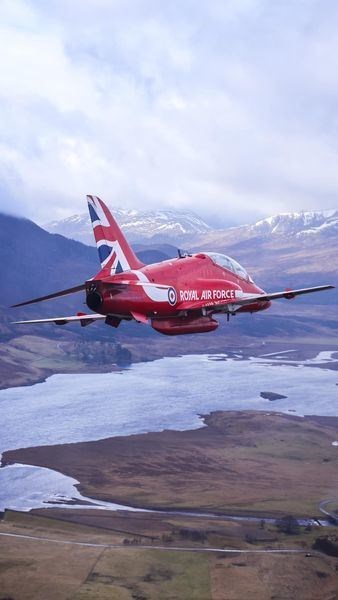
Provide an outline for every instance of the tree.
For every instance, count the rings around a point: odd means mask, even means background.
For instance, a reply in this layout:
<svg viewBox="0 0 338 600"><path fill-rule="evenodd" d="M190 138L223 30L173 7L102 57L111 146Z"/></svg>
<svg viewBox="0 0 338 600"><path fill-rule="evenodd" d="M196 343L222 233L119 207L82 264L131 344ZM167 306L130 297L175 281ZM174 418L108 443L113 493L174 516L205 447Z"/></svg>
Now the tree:
<svg viewBox="0 0 338 600"><path fill-rule="evenodd" d="M289 535L294 535L298 533L299 533L299 524L297 520L294 516L290 515L286 515L277 520L277 528L282 532Z"/></svg>

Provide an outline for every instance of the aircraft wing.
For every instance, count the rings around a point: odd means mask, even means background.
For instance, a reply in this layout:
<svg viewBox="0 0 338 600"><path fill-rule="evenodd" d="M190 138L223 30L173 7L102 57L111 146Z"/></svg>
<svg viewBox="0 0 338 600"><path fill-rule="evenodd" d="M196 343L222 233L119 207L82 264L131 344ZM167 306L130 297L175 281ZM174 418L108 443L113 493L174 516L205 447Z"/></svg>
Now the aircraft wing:
<svg viewBox="0 0 338 600"><path fill-rule="evenodd" d="M113 292L118 293L126 289L130 286L139 286L149 288L169 290L171 286L149 282L145 282L137 280L123 280L115 282L104 282L105 287L110 288ZM86 284L80 284L80 285L60 291L44 296L36 298L13 305L9 308L15 308L24 306L39 302L48 300L72 294L86 289ZM100 284L103 282L98 279L92 279L93 284Z"/></svg>
<svg viewBox="0 0 338 600"><path fill-rule="evenodd" d="M230 306L232 310L243 306L259 302L265 302L282 298L291 299L297 296L310 293L322 291L335 288L333 285L323 285L308 288L304 288L293 290L289 289L282 291L270 293L260 293L262 294L247 293L236 289L234 298L228 299L204 301L193 301L185 302L183 309L186 310L193 310L205 308L211 310L221 311Z"/></svg>
<svg viewBox="0 0 338 600"><path fill-rule="evenodd" d="M106 315L96 314L97 313L89 314L83 314L81 313L75 316L61 317L55 317L43 319L38 319L19 321L13 322L13 324L34 324L49 323L53 323L57 325L64 325L68 323L75 322L80 322L82 326L87 325L97 320L108 318Z"/></svg>
<svg viewBox="0 0 338 600"><path fill-rule="evenodd" d="M80 285L60 291L44 296L33 299L16 304L11 306L10 308L14 308L23 306L55 298L63 296L72 294L83 290L86 288L85 284L80 284Z"/></svg>
<svg viewBox="0 0 338 600"><path fill-rule="evenodd" d="M236 299L231 303L243 305L248 304L254 302L264 302L282 298L287 299L291 299L297 296L325 290L336 288L332 285L323 285L307 288L303 288L295 290L288 289L283 291L271 293L255 294L236 292Z"/></svg>

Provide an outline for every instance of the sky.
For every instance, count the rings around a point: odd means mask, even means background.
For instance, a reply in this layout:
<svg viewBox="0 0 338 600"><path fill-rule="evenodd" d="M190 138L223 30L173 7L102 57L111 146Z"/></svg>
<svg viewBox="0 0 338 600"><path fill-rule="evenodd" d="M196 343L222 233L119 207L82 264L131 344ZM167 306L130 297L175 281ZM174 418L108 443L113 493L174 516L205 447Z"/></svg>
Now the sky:
<svg viewBox="0 0 338 600"><path fill-rule="evenodd" d="M334 0L218 0L203 2L192 0L19 0L0 0L0 210L24 216L43 223L86 211L85 194L99 195L110 205L137 209L176 208L191 209L215 226L248 222L281 212L338 207L338 3Z"/></svg>

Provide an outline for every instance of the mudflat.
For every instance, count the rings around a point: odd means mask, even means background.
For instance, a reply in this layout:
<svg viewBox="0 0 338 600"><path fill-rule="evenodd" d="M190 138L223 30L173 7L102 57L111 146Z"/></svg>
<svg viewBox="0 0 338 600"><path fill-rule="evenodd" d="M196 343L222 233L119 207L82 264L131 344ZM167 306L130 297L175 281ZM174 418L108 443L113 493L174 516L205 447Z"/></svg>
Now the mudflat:
<svg viewBox="0 0 338 600"><path fill-rule="evenodd" d="M144 508L202 510L218 513L257 514L264 516L292 513L296 516L319 516L318 504L321 500L336 496L337 489L338 447L331 445L338 437L338 419L311 417L303 418L284 414L253 411L219 411L203 417L205 425L196 430L182 431L166 431L106 439L90 442L28 448L4 452L2 464L22 463L48 467L77 479L82 494L91 497Z"/></svg>

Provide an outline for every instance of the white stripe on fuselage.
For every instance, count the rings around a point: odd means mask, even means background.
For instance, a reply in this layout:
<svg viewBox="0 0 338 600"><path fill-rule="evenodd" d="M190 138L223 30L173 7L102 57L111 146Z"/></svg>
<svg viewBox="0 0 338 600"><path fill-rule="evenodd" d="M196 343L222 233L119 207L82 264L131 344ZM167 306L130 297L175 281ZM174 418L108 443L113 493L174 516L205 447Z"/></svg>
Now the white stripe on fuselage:
<svg viewBox="0 0 338 600"><path fill-rule="evenodd" d="M129 272L134 274L138 279L141 283L141 286L144 292L147 296L149 298L155 302L165 302L169 303L168 296L168 290L161 288L157 288L155 283L149 286L145 285L143 287L142 282L147 283L151 283L146 275L142 272L138 270L130 270Z"/></svg>

